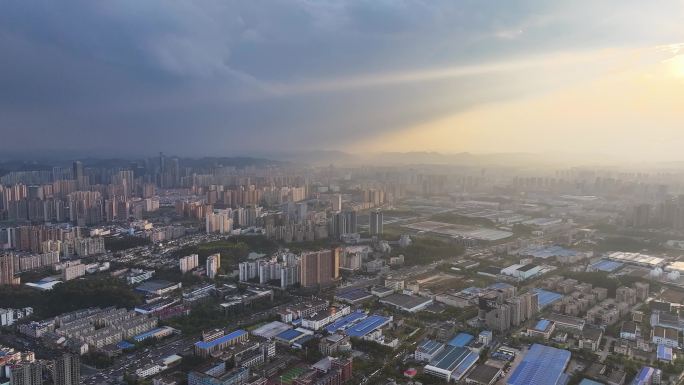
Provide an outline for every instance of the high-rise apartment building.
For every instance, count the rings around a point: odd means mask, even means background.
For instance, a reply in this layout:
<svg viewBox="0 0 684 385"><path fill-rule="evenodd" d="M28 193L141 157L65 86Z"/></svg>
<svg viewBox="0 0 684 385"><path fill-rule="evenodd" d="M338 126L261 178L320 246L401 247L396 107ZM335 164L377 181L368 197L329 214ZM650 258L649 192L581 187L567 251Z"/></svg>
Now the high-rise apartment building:
<svg viewBox="0 0 684 385"><path fill-rule="evenodd" d="M78 161L74 161L72 165L72 174L73 178L76 182L77 188L82 188L84 185L84 173L83 166L82 162Z"/></svg>
<svg viewBox="0 0 684 385"><path fill-rule="evenodd" d="M206 274L208 278L213 279L215 278L217 274L220 267L220 261L221 257L220 254L213 254L208 257L206 263Z"/></svg>
<svg viewBox="0 0 684 385"><path fill-rule="evenodd" d="M216 233L225 234L232 232L234 222L232 217L233 215L232 210L229 209L225 210L215 210L206 214L206 234Z"/></svg>
<svg viewBox="0 0 684 385"><path fill-rule="evenodd" d="M342 198L341 194L334 194L331 199L332 203L332 210L333 212L337 212L341 211L342 207Z"/></svg>
<svg viewBox="0 0 684 385"><path fill-rule="evenodd" d="M54 385L76 385L80 384L80 357L72 354L65 354L60 358L54 361Z"/></svg>
<svg viewBox="0 0 684 385"><path fill-rule="evenodd" d="M10 385L43 385L43 365L39 362L28 362L15 365L10 368Z"/></svg>
<svg viewBox="0 0 684 385"><path fill-rule="evenodd" d="M370 213L369 231L371 236L377 236L383 234L383 211L379 210L372 210Z"/></svg>
<svg viewBox="0 0 684 385"><path fill-rule="evenodd" d="M185 256L180 258L179 262L179 266L181 273L185 273L190 271L194 269L198 266L198 255L196 254L190 254L192 255Z"/></svg>
<svg viewBox="0 0 684 385"><path fill-rule="evenodd" d="M301 278L300 282L303 287L326 286L330 285L335 278L335 274L339 274L339 253L337 259L332 250L322 250L302 253L301 257L300 266Z"/></svg>
<svg viewBox="0 0 684 385"><path fill-rule="evenodd" d="M339 239L342 235L356 233L357 231L357 215L356 211L352 210L347 210L340 212L336 213L330 218L329 227L330 233L334 238Z"/></svg>
<svg viewBox="0 0 684 385"><path fill-rule="evenodd" d="M5 254L0 256L0 285L17 285L20 283L19 278L16 278L15 275L14 256L11 254Z"/></svg>

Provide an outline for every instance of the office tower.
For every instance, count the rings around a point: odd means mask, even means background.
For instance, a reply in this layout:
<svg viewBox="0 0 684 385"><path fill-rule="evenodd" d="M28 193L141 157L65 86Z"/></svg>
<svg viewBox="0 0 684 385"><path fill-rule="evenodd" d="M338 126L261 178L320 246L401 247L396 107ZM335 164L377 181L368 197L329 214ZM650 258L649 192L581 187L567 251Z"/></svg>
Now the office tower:
<svg viewBox="0 0 684 385"><path fill-rule="evenodd" d="M28 362L15 365L10 368L10 385L43 385L43 365L38 362L33 362L31 363Z"/></svg>
<svg viewBox="0 0 684 385"><path fill-rule="evenodd" d="M198 266L198 255L196 254L192 254L187 256L180 258L179 262L179 266L181 273L185 273L190 271L194 269Z"/></svg>
<svg viewBox="0 0 684 385"><path fill-rule="evenodd" d="M76 385L80 384L80 356L69 354L65 354L60 358L54 361L54 385Z"/></svg>
<svg viewBox="0 0 684 385"><path fill-rule="evenodd" d="M0 255L0 285L18 285L20 281L15 276L14 255L10 254Z"/></svg>
<svg viewBox="0 0 684 385"><path fill-rule="evenodd" d="M383 231L383 214L381 210L374 210L370 212L370 220L369 224L370 234L372 236L382 235Z"/></svg>
<svg viewBox="0 0 684 385"><path fill-rule="evenodd" d="M206 263L206 274L208 278L213 279L215 278L217 274L220 267L220 254L213 254L208 257Z"/></svg>

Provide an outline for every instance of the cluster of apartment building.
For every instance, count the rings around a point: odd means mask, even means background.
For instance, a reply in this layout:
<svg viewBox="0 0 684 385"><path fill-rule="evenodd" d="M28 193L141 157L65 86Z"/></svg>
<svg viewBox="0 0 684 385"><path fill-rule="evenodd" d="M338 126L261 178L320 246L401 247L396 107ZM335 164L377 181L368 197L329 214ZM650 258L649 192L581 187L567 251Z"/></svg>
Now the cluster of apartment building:
<svg viewBox="0 0 684 385"><path fill-rule="evenodd" d="M478 300L478 320L491 330L502 332L509 330L511 327L520 325L526 321L535 318L540 308L538 294L534 292L528 292L523 294L517 295L515 286L503 283L499 283L491 286L479 295Z"/></svg>
<svg viewBox="0 0 684 385"><path fill-rule="evenodd" d="M275 256L269 259L264 259L239 263L239 278L241 282L258 281L261 285L274 282L283 289L298 284L304 287L330 286L340 278L340 256L341 252L339 248L323 250L304 252L299 255L287 252Z"/></svg>
<svg viewBox="0 0 684 385"><path fill-rule="evenodd" d="M96 308L90 308L63 314L48 320L20 325L19 332L37 338L49 339L76 350L82 355L89 351L100 350L107 346L116 344L124 340L128 340L157 326L157 319L127 309L111 307L106 309Z"/></svg>

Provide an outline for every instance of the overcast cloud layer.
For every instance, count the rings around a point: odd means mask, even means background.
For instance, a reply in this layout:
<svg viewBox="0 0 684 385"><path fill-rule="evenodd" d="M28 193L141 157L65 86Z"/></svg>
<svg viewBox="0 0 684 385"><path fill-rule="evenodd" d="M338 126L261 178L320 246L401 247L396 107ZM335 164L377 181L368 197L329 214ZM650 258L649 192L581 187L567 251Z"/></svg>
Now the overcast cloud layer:
<svg viewBox="0 0 684 385"><path fill-rule="evenodd" d="M11 153L22 151L62 150L107 155L138 155L161 151L181 155L255 155L309 149L361 149L368 138L392 134L404 128L488 104L525 98L560 87L578 77L595 76L588 67L573 62L587 52L648 47L684 41L682 1L410 1L366 0L356 1L253 0L237 1L172 1L168 0L62 1L7 0L0 2L0 151ZM558 67L564 71L541 81L535 78L536 64L562 62L567 55L573 59Z"/></svg>

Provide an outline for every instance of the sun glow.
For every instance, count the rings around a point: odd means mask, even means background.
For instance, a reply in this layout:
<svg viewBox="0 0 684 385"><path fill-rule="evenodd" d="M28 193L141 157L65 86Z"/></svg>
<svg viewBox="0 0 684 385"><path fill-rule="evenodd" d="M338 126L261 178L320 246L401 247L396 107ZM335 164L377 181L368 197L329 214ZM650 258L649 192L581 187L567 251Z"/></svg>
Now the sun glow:
<svg viewBox="0 0 684 385"><path fill-rule="evenodd" d="M679 55L675 56L670 59L666 60L665 62L668 67L669 72L674 76L678 78L684 78L684 53Z"/></svg>

